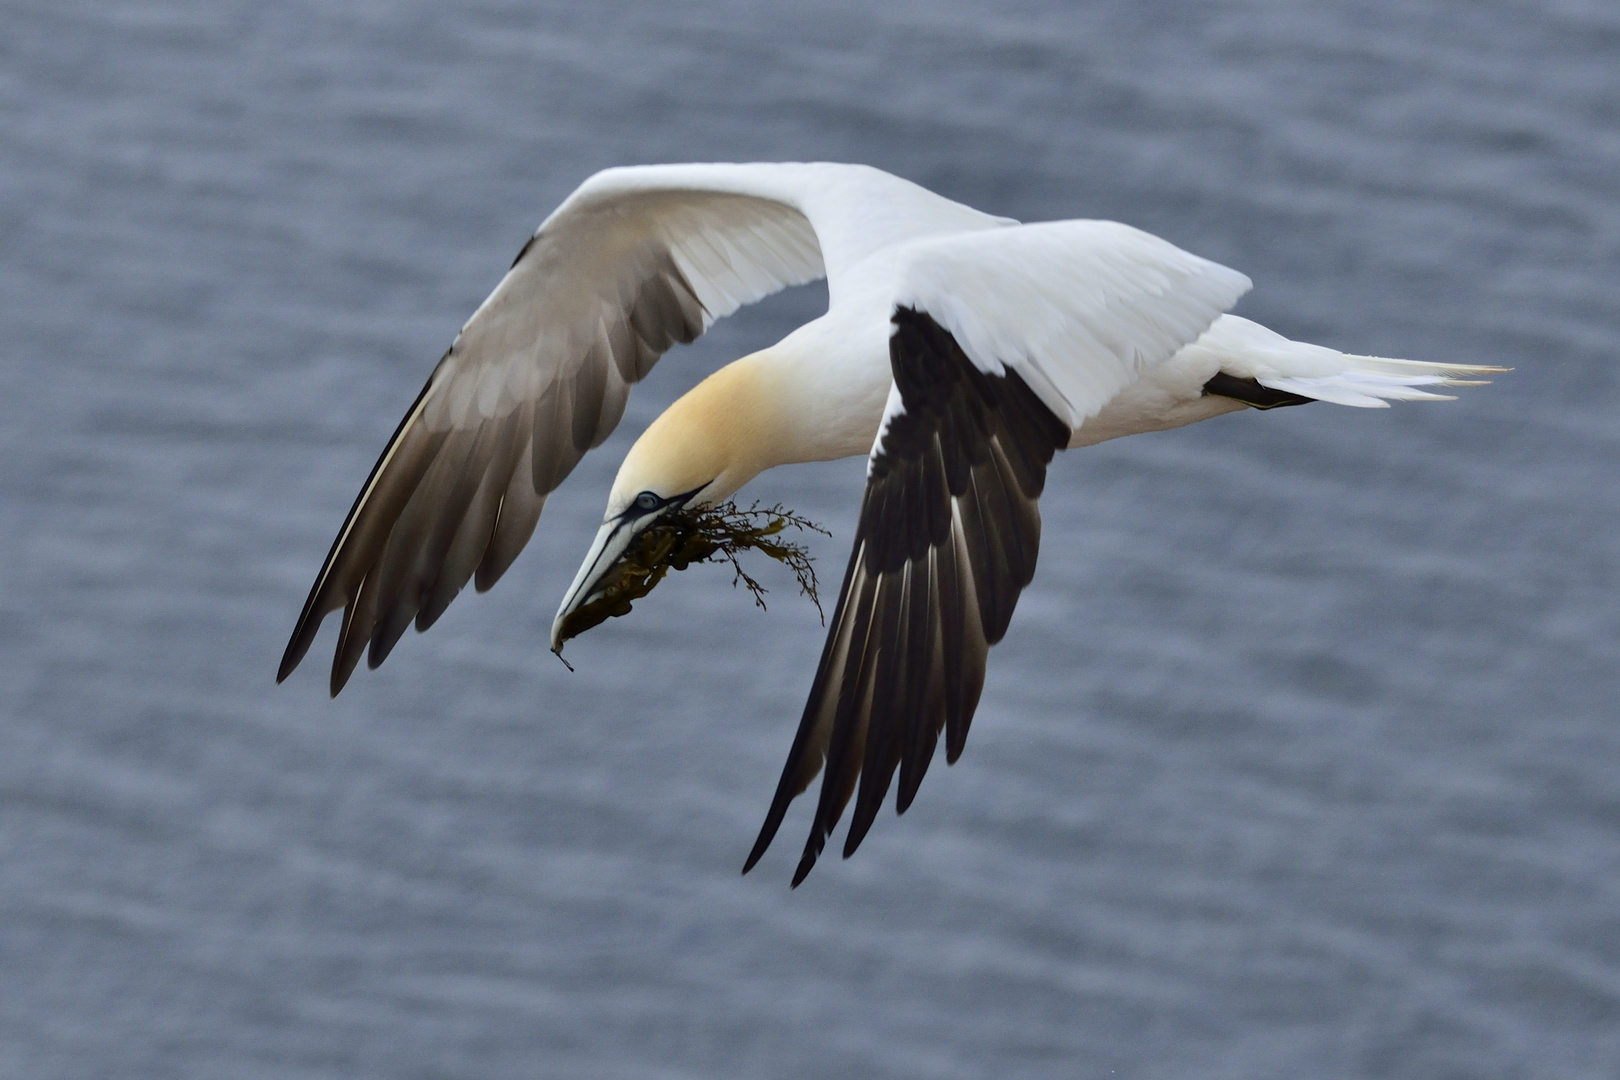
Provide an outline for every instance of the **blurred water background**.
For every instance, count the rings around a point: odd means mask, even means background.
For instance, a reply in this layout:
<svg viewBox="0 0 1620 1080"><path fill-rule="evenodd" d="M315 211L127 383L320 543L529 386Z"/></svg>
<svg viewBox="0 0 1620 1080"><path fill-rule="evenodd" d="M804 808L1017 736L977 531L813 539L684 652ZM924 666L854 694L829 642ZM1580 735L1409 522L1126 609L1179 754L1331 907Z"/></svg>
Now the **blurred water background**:
<svg viewBox="0 0 1620 1080"><path fill-rule="evenodd" d="M2 2L0 30L0 1076L21 1078L982 1077L1612 1077L1620 1072L1620 367L1620 7L1598 0L739 2ZM1041 571L1000 648L963 762L935 769L906 817L884 816L853 861L826 860L798 892L785 888L809 814L802 804L758 872L737 876L789 745L823 630L781 574L763 615L714 567L676 576L634 613L571 644L572 676L544 651L550 616L592 534L621 454L649 419L705 373L815 315L826 294L806 287L745 312L663 361L616 434L553 499L531 548L492 594L462 597L439 624L329 702L323 677L336 622L287 686L271 682L286 635L355 490L434 362L540 219L592 170L622 162L753 159L868 161L987 210L1021 218L1118 217L1250 273L1257 286L1239 310L1291 336L1364 353L1510 365L1513 373L1451 405L1255 412L1063 456L1048 485ZM855 461L768 473L749 493L796 507L838 534L814 545L826 578L843 567L864 469Z"/></svg>

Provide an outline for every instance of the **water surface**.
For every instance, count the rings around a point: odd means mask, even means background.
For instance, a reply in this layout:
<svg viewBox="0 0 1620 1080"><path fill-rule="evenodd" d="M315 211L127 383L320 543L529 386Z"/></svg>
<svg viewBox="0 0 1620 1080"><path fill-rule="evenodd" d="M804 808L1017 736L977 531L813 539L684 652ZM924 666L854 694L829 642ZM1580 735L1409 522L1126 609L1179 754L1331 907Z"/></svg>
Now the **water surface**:
<svg viewBox="0 0 1620 1080"><path fill-rule="evenodd" d="M734 1077L1612 1077L1620 1067L1620 494L1620 11L1599 2L860 3L814 0L772 13L746 3L148 3L0 3L0 1022L0 1075L52 1078ZM571 644L572 676L544 652L549 617L593 532L613 469L644 423L705 373L815 315L825 293L807 287L742 314L660 365L617 434L552 500L533 545L493 593L460 599L438 625L328 702L323 671L332 628L288 685L271 685L285 636L356 488L435 360L544 214L595 168L644 160L866 160L998 214L1122 218L1254 277L1240 311L1290 335L1355 351L1513 366L1514 373L1452 405L1253 413L1063 456L1050 477L1041 572L999 648L964 760L935 769L906 817L883 816L853 861L826 860L798 892L785 888L809 813L801 805L756 874L736 874L771 795L820 648L821 626L782 576L763 615L715 569L679 574L635 612ZM769 473L752 488L832 527L815 549L830 577L843 565L864 467L855 461Z"/></svg>

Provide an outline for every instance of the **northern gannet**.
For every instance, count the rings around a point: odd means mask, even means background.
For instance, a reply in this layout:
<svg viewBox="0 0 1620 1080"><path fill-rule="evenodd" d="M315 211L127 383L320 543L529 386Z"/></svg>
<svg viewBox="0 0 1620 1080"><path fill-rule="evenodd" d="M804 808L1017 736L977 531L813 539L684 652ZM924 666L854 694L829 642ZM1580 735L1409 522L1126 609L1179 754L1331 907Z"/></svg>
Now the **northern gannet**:
<svg viewBox="0 0 1620 1080"><path fill-rule="evenodd" d="M1431 391L1499 368L1361 357L1291 340L1227 311L1252 284L1247 277L1127 225L1090 219L1028 224L983 213L869 166L820 163L659 165L608 169L589 178L545 220L439 362L363 486L313 586L282 660L278 683L300 663L326 614L344 609L329 686L335 696L366 652L376 668L409 626L430 627L471 577L482 592L502 575L532 534L548 495L618 424L630 389L674 343L694 341L714 320L786 287L827 278L829 310L774 345L724 366L667 409L630 448L610 491L602 526L555 617L551 645L559 650L570 616L603 593L631 543L657 523L726 500L764 469L868 454L867 480L851 556L807 703L773 802L743 872L763 855L791 802L825 768L815 819L792 884L803 881L852 796L856 804L843 855L860 845L898 771L897 811L910 806L943 732L948 764L960 755L983 683L988 649L1004 636L1020 591L1033 579L1040 531L1038 501L1054 451L1187 424L1236 410L1325 401L1361 408L1442 396Z"/></svg>

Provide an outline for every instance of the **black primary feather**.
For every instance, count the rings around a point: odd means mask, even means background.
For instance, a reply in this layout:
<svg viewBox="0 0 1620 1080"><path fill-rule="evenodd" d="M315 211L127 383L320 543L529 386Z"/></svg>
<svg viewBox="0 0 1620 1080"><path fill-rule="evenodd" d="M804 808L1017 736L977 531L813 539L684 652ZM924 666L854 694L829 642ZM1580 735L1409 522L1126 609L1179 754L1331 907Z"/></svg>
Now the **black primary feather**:
<svg viewBox="0 0 1620 1080"><path fill-rule="evenodd" d="M998 376L979 371L950 333L926 313L901 306L894 314L889 358L904 410L891 418L871 464L853 550L820 664L773 803L743 872L752 869L772 841L788 806L826 766L814 821L793 884L808 875L852 796L857 800L844 849L846 858L860 845L898 771L897 810L903 813L913 800L943 731L950 763L960 755L981 690L988 649L1004 636L1018 596L1034 575L1040 532L1038 503L1051 457L1070 440L1070 432L1011 367Z"/></svg>

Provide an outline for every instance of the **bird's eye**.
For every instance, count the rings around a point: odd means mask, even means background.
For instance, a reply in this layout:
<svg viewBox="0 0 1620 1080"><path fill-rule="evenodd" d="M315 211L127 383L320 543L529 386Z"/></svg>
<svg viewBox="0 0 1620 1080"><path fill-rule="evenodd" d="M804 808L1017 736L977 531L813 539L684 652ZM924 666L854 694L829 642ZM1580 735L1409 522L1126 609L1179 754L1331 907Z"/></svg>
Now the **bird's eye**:
<svg viewBox="0 0 1620 1080"><path fill-rule="evenodd" d="M658 509L662 504L660 497L649 491L644 491L637 496L633 504L638 511L649 512Z"/></svg>

